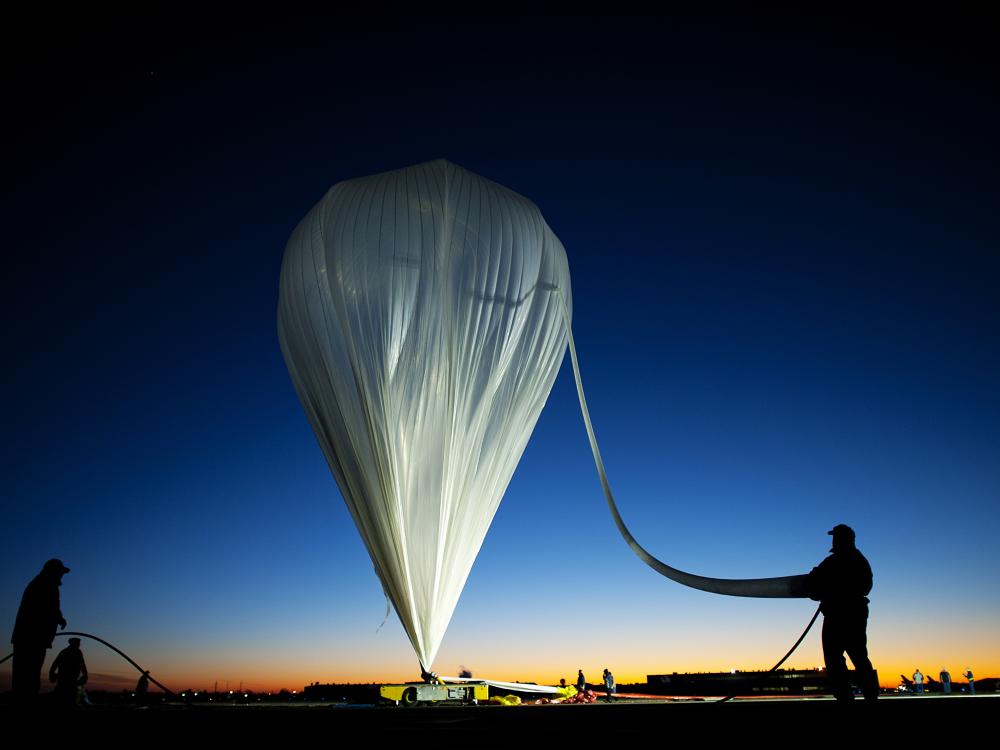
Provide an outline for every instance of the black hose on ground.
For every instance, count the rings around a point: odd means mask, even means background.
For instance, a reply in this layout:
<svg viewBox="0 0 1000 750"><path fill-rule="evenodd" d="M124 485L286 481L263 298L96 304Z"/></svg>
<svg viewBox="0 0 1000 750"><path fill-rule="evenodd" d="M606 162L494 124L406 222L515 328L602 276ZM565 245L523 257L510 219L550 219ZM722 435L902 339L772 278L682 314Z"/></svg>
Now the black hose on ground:
<svg viewBox="0 0 1000 750"><path fill-rule="evenodd" d="M86 633L80 632L66 631L55 634L58 636L74 636L85 637L96 641L106 646L121 656L142 674L148 674L148 671L143 669L140 665L120 649L102 638ZM150 675L148 675L149 681L157 686L166 693L176 697L175 693L158 681Z"/></svg>
<svg viewBox="0 0 1000 750"><path fill-rule="evenodd" d="M117 653L127 661L142 674L149 674L141 666L125 653L114 645L103 639L94 635L82 632L69 631L57 632L55 636L71 636L84 637L98 642ZM166 693L177 698L177 694L165 686L150 675L148 675L148 679ZM0 664L12 658L13 652L0 660Z"/></svg>
<svg viewBox="0 0 1000 750"><path fill-rule="evenodd" d="M805 629L791 648L772 668L764 674L768 674L777 670L789 657L797 648L805 637L815 622L821 609L818 606ZM725 702L737 697L734 693L715 702L720 703Z"/></svg>

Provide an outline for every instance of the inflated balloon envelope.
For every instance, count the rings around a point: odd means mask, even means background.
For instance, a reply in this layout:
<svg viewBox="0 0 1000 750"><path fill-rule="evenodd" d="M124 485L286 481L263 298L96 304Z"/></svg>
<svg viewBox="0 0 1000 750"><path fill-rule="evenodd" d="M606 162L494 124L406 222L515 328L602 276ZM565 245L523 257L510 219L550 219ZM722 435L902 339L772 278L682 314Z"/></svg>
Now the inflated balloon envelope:
<svg viewBox="0 0 1000 750"><path fill-rule="evenodd" d="M756 579L717 579L686 573L657 560L634 539L617 510L591 423L571 331L571 291L566 252L533 203L512 191L443 160L336 184L297 226L288 243L282 269L278 317L279 340L293 383L382 583L425 670L429 670L486 533L547 398L569 343L581 409L604 494L618 530L637 556L660 574L687 586L718 594L759 597L805 597L805 576Z"/></svg>
<svg viewBox="0 0 1000 750"><path fill-rule="evenodd" d="M336 184L297 226L288 243L282 267L278 319L281 346L294 386L384 587L423 666L429 670L488 529L556 378L567 344L566 321L571 299L569 270L564 248L533 203L512 191L443 160Z"/></svg>

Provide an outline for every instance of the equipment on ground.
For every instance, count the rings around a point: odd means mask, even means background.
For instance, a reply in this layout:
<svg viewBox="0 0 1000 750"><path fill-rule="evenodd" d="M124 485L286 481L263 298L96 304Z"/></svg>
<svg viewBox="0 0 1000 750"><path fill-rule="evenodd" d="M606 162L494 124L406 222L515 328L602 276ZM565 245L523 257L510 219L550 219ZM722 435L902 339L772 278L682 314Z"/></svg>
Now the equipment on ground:
<svg viewBox="0 0 1000 750"><path fill-rule="evenodd" d="M460 684L437 684L422 682L414 682L403 684L390 684L380 686L380 699L384 702L391 702L396 705L413 706L424 703L435 703L447 701L455 701L465 704L476 704L487 701L489 697L489 686L483 682L468 682Z"/></svg>

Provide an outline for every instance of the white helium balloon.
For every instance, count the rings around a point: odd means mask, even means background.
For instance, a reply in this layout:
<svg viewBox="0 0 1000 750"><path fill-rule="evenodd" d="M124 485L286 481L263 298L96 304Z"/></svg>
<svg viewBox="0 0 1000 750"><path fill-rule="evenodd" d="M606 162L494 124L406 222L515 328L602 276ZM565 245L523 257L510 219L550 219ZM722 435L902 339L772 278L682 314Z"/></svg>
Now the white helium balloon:
<svg viewBox="0 0 1000 750"><path fill-rule="evenodd" d="M564 248L533 203L512 191L443 160L336 184L297 226L288 243L282 267L278 319L281 346L294 386L384 587L423 666L429 670L486 533L553 385L568 343L563 301L571 309L570 277Z"/></svg>

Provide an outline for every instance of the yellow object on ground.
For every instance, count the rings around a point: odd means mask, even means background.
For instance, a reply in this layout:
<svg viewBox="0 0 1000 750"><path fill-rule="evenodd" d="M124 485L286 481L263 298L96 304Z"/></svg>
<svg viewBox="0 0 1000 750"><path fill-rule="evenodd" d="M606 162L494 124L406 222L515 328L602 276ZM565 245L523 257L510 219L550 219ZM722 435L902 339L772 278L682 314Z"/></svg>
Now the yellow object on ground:
<svg viewBox="0 0 1000 750"><path fill-rule="evenodd" d="M507 695L505 696L494 696L489 699L489 703L495 705L499 705L516 706L521 704L521 700L518 696L512 695Z"/></svg>

